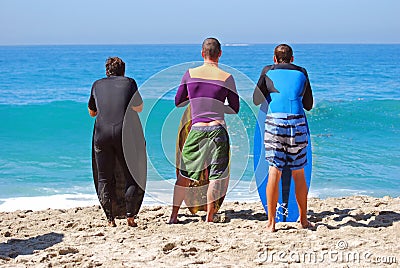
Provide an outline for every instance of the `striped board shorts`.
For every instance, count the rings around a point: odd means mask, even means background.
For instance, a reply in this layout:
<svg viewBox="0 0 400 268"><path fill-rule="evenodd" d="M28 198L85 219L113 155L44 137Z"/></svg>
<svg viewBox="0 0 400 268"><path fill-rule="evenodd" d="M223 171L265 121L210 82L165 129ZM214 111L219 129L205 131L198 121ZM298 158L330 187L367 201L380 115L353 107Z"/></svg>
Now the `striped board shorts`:
<svg viewBox="0 0 400 268"><path fill-rule="evenodd" d="M304 115L279 113L267 114L265 125L265 132L264 136L265 154L266 159L269 164L281 170L285 167L287 167L292 170L301 169L307 164L307 154L308 136L306 120Z"/></svg>

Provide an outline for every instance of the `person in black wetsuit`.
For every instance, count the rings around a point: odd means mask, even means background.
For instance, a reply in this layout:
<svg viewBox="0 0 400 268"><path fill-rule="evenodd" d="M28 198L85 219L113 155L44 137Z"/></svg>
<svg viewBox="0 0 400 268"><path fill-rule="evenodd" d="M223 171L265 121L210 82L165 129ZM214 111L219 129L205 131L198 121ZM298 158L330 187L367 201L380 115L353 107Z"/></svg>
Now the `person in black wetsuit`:
<svg viewBox="0 0 400 268"><path fill-rule="evenodd" d="M125 194L127 217L127 222L129 226L137 226L134 219L138 212L140 207L142 198L136 195L143 195L144 191L138 185L130 173L125 160L123 152L122 139L122 126L126 110L132 98L132 109L137 112L141 112L143 108L143 102L134 79L125 76L125 64L119 57L112 57L107 59L105 66L106 68L106 77L95 81L92 86L90 98L88 104L89 114L93 117L97 116L94 129L94 146L95 156L98 173L98 194L101 205L105 212L109 226L116 226L112 209L112 201L111 185L113 182L115 163L116 157L121 164L126 180L126 190Z"/></svg>

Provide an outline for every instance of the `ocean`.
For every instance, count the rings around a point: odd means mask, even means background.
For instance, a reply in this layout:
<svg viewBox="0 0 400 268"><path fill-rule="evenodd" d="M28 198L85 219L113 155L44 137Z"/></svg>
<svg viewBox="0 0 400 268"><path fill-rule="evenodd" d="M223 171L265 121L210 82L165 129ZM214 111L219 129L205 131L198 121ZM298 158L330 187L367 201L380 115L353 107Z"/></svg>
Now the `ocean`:
<svg viewBox="0 0 400 268"><path fill-rule="evenodd" d="M140 115L147 143L148 157L148 182L144 204L171 204L175 174L174 158L177 128L184 108L175 108L172 100L185 69L201 64L200 45L73 45L67 46L0 46L0 211L11 211L21 209L65 208L98 204L92 177L91 164L91 138L94 120L88 115L87 104L92 83L96 80L105 76L104 63L108 56L120 56L126 63L126 75L134 78L137 82L144 100L145 109ZM313 110L306 113L309 122L313 147L313 172L309 195L322 198L356 195L368 195L376 197L400 196L400 45L294 44L294 63L307 69L314 95L315 103ZM263 66L271 64L274 45L230 44L224 46L220 66L234 75L241 100L241 109L239 115L227 115L227 122L230 135L232 152L230 185L226 201L258 201L258 196L254 181L252 152L254 127L257 108L252 103L252 93Z"/></svg>

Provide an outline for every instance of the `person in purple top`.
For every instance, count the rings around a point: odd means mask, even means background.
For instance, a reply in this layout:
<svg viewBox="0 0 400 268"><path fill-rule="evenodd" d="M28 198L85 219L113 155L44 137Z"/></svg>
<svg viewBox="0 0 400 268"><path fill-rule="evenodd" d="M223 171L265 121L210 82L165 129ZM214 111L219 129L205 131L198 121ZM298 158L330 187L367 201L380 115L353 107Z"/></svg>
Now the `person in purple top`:
<svg viewBox="0 0 400 268"><path fill-rule="evenodd" d="M215 212L215 201L226 193L229 177L229 157L230 153L229 138L224 119L224 113L237 114L239 110L239 100L233 76L218 67L218 62L222 53L221 46L218 40L214 38L207 38L202 45L202 55L204 62L203 66L187 70L177 91L174 104L178 107L182 107L190 103L191 109L192 126L182 150L181 164L179 168L180 172L174 188L173 207L169 223L178 223L178 212L186 193L186 189L191 180L199 181L202 171L207 169L209 184L207 192L207 222L212 222Z"/></svg>

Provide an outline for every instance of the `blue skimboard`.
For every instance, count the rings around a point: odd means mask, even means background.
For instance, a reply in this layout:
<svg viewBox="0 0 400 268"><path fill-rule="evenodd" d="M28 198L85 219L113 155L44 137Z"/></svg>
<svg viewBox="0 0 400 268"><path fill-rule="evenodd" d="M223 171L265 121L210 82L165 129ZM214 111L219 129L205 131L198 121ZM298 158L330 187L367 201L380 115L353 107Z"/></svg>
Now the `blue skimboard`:
<svg viewBox="0 0 400 268"><path fill-rule="evenodd" d="M255 128L254 141L254 169L258 192L261 201L264 209L268 215L266 192L266 187L268 180L268 173L269 165L265 158L264 137L266 115L268 110L268 103L264 101L261 105ZM299 217L299 213L295 195L295 186L291 174L291 170L287 168L283 168L282 174L279 186L279 196L276 215L276 222L296 222ZM309 129L307 122L308 136L307 159L307 164L304 168L307 186L309 188L311 180L312 166L312 149Z"/></svg>

